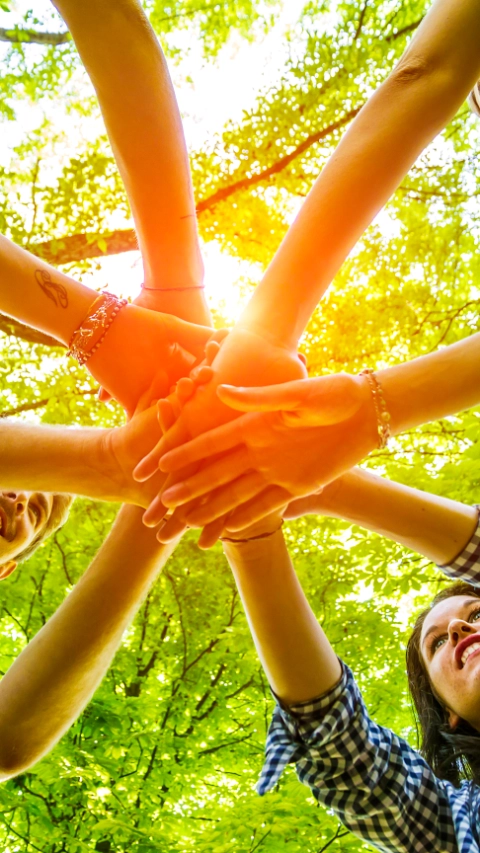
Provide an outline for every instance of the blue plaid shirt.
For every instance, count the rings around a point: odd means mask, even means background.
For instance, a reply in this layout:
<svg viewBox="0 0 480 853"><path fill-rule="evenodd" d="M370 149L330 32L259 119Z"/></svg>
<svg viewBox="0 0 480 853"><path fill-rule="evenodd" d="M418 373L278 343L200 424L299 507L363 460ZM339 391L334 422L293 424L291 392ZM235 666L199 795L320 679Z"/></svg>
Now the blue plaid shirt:
<svg viewBox="0 0 480 853"><path fill-rule="evenodd" d="M383 851L398 853L480 853L480 788L467 780L458 787L436 777L427 762L405 741L370 719L359 690L348 667L344 665L340 683L321 697L290 707L277 704L267 739L266 760L258 786L258 792L263 795L274 786L288 763L295 763L299 779L311 788L316 798L335 812L344 824L354 833ZM452 564L441 568L450 576L476 585L480 584L480 521L470 542Z"/></svg>

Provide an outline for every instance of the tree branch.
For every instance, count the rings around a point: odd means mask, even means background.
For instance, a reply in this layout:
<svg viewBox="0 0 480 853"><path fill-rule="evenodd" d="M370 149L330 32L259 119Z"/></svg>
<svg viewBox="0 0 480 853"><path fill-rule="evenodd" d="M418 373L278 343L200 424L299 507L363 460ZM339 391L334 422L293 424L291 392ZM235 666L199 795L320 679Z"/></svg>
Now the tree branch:
<svg viewBox="0 0 480 853"><path fill-rule="evenodd" d="M392 33L386 37L385 42L392 42L401 37L405 35L409 34L417 29L420 25L423 20L424 16L423 16L416 21Z"/></svg>
<svg viewBox="0 0 480 853"><path fill-rule="evenodd" d="M361 11L358 23L356 29L354 37L354 41L357 41L361 33L363 26L369 0L365 0L363 7Z"/></svg>
<svg viewBox="0 0 480 853"><path fill-rule="evenodd" d="M259 183L264 182L285 169L296 159L311 147L348 123L359 113L363 103L344 115L341 119L310 135L291 152L263 171L242 178L222 188L198 203L196 207L197 213L201 214L205 210L209 210L218 203L225 200L238 191L245 189L249 189Z"/></svg>
<svg viewBox="0 0 480 853"><path fill-rule="evenodd" d="M349 830L345 830L343 826L339 825L334 835L330 840L317 851L317 853L323 853L337 840L346 836L350 834Z"/></svg>
<svg viewBox="0 0 480 853"><path fill-rule="evenodd" d="M0 314L0 332L17 337L30 343L37 343L52 347L63 347L63 344L57 340L10 317Z"/></svg>
<svg viewBox="0 0 480 853"><path fill-rule="evenodd" d="M120 229L104 234L81 233L30 245L29 249L32 253L49 263L62 264L109 255L119 254L124 252L138 250L138 242L133 229ZM249 189L268 180L281 172L311 147L350 122L361 109L363 105L351 110L340 119L317 132L308 136L290 153L262 171L249 175L220 188L199 202L196 207L198 215L210 210L216 205L242 190Z"/></svg>
<svg viewBox="0 0 480 853"><path fill-rule="evenodd" d="M17 44L24 43L33 43L43 45L58 46L71 41L71 36L69 32L60 32L56 33L50 32L44 32L21 28L16 28L8 29L0 28L0 41Z"/></svg>
<svg viewBox="0 0 480 853"><path fill-rule="evenodd" d="M52 397L33 402L29 402L9 410L0 411L0 419L10 417L18 414L43 408L53 399L58 399L58 396L52 396ZM97 394L98 390L96 387L92 389L87 389L77 392L73 392L72 397L85 396Z"/></svg>

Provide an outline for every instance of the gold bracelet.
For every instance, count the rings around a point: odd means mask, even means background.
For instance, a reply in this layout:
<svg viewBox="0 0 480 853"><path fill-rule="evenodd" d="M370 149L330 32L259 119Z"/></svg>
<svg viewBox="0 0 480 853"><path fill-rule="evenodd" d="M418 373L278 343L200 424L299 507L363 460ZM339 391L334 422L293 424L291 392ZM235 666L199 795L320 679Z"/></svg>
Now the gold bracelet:
<svg viewBox="0 0 480 853"><path fill-rule="evenodd" d="M377 421L378 443L378 448L382 449L386 447L389 439L391 438L391 429L390 425L391 417L388 411L382 387L374 370L370 368L365 368L360 372L359 376L365 376L369 384L370 388Z"/></svg>
<svg viewBox="0 0 480 853"><path fill-rule="evenodd" d="M88 360L99 348L117 315L128 303L128 299L119 299L116 295L105 292L95 300L81 324L74 332L70 341L67 355L76 359L81 365L85 364ZM90 343L98 331L100 335L92 347Z"/></svg>
<svg viewBox="0 0 480 853"><path fill-rule="evenodd" d="M239 539L232 538L228 537L220 537L219 541L223 542L238 543L245 543L253 541L265 539L269 538L279 531L283 527L284 521L282 518L280 525L272 531L263 533L249 538Z"/></svg>

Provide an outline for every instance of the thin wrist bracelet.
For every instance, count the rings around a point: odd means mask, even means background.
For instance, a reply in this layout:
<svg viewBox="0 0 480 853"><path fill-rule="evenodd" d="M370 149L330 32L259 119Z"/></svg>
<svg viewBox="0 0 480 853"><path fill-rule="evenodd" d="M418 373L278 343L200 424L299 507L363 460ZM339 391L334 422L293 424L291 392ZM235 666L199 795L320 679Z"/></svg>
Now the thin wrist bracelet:
<svg viewBox="0 0 480 853"><path fill-rule="evenodd" d="M105 292L95 300L81 324L74 332L70 341L67 355L73 357L82 365L98 350L118 314L128 303L128 299L121 299L111 293ZM100 333L93 346L90 344L97 333Z"/></svg>
<svg viewBox="0 0 480 853"><path fill-rule="evenodd" d="M390 424L391 418L384 396L382 387L374 370L370 368L365 368L360 372L359 376L365 376L369 384L377 422L378 442L378 448L382 449L386 447L388 442L391 437L391 429Z"/></svg>
<svg viewBox="0 0 480 853"><path fill-rule="evenodd" d="M253 541L265 539L269 538L279 531L282 527L284 523L283 518L280 525L272 531L263 533L258 535L247 538L238 539L227 537L220 537L220 542L228 542L236 544L239 543L245 543Z"/></svg>
<svg viewBox="0 0 480 853"><path fill-rule="evenodd" d="M184 286L176 288L161 288L147 287L143 282L141 285L141 290L153 292L165 292L184 291L200 289L205 289L205 285L189 286Z"/></svg>

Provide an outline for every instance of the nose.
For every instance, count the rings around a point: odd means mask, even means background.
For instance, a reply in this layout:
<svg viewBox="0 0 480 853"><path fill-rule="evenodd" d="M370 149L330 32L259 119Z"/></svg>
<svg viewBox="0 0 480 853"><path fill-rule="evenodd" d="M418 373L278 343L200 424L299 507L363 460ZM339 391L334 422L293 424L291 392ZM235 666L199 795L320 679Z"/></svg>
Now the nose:
<svg viewBox="0 0 480 853"><path fill-rule="evenodd" d="M475 626L461 619L455 618L449 624L448 629L449 639L453 646L455 646L463 639L467 636L474 633L478 633L478 624Z"/></svg>
<svg viewBox="0 0 480 853"><path fill-rule="evenodd" d="M12 505L13 512L16 517L19 517L23 515L27 509L28 501L27 497L25 493L21 492L8 491L2 493L5 498L8 498Z"/></svg>

